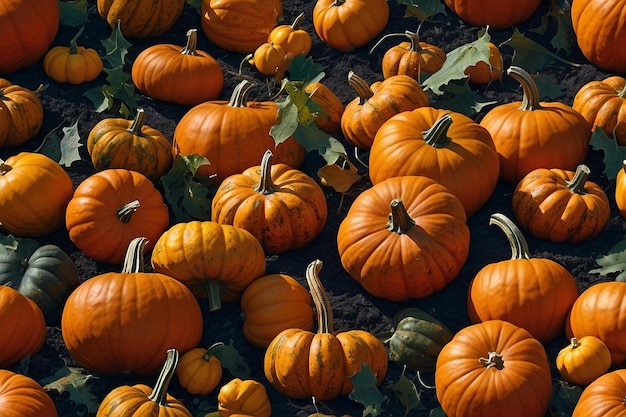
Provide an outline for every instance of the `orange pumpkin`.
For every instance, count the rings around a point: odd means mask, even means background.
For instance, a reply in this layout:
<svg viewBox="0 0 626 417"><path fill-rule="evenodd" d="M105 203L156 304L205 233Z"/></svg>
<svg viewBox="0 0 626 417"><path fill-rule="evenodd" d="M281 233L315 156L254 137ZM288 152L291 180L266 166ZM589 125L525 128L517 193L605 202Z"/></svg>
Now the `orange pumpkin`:
<svg viewBox="0 0 626 417"><path fill-rule="evenodd" d="M475 323L491 320L505 320L525 329L543 344L562 334L568 313L579 294L577 282L570 272L560 264L548 258L530 258L527 242L521 232L510 219L498 212L490 217L490 225L496 224L505 234L511 247L512 259L487 264L476 274L470 283L468 294L468 309L470 320Z"/></svg>
<svg viewBox="0 0 626 417"><path fill-rule="evenodd" d="M616 174L615 188L614 193L614 197L622 218L626 218L626 160L624 160L621 167Z"/></svg>
<svg viewBox="0 0 626 417"><path fill-rule="evenodd" d="M490 132L500 158L500 178L514 184L531 171L538 168L558 168L572 171L584 161L588 150L591 134L587 121L575 110L566 104L558 102L540 102L537 87L531 76L521 68L512 65L506 73L519 81L523 88L523 101L516 101L499 105L491 109L479 123Z"/></svg>
<svg viewBox="0 0 626 417"><path fill-rule="evenodd" d="M502 55L497 45L491 42L488 42L489 54L489 62L480 61L473 65L466 68L465 72L468 76L468 82L475 84L486 84L501 79L504 66Z"/></svg>
<svg viewBox="0 0 626 417"><path fill-rule="evenodd" d="M617 369L599 377L586 387L579 398L573 410L572 417L609 417L607 416L621 417L624 413L624 401L626 390L626 369Z"/></svg>
<svg viewBox="0 0 626 417"><path fill-rule="evenodd" d="M443 65L446 59L446 53L439 47L430 43L420 41L417 32L405 31L404 35L409 39L388 49L383 56L381 64L383 77L386 79L394 75L405 74L419 81L421 74L432 74L440 69Z"/></svg>
<svg viewBox="0 0 626 417"><path fill-rule="evenodd" d="M337 245L342 264L351 277L362 285L366 291L375 296L393 301L406 301L413 298L424 298L440 290L457 277L468 256L470 238L464 208L460 200L435 180L422 176L400 176L387 179L362 192L357 196L337 231Z"/></svg>
<svg viewBox="0 0 626 417"><path fill-rule="evenodd" d="M180 358L176 371L177 378L181 386L188 392L194 395L208 395L215 389L221 380L223 371L221 362L214 353L224 344L219 341L208 348L194 348L184 353Z"/></svg>
<svg viewBox="0 0 626 417"><path fill-rule="evenodd" d="M599 338L589 335L579 339L572 337L569 345L561 349L558 353L556 359L556 367L562 377L567 381L573 384L582 385L587 385L608 371L611 365L611 357L609 349Z"/></svg>
<svg viewBox="0 0 626 417"><path fill-rule="evenodd" d="M552 389L551 373L546 352L542 344L530 335L526 330L508 322L500 320L491 320L468 326L458 331L450 342L443 347L437 359L435 374L436 395L445 414L450 417L474 416L487 417L543 417L548 410Z"/></svg>
<svg viewBox="0 0 626 417"><path fill-rule="evenodd" d="M190 29L187 33L187 44L183 47L167 43L153 45L143 50L132 63L131 76L133 82L140 91L154 99L184 105L196 105L206 101L217 99L221 92L224 81L223 71L219 62L209 53L197 49L197 29Z"/></svg>
<svg viewBox="0 0 626 417"><path fill-rule="evenodd" d="M100 17L106 21L112 29L115 28L117 22L119 21L121 31L125 37L134 38L143 38L159 36L168 31L180 17L186 4L185 0L97 0L97 7Z"/></svg>
<svg viewBox="0 0 626 417"><path fill-rule="evenodd" d="M16 147L25 143L36 135L40 130L43 124L44 114L43 106L38 94L44 89L42 84L37 90L33 91L21 86L12 84L8 80L0 79L0 147Z"/></svg>
<svg viewBox="0 0 626 417"><path fill-rule="evenodd" d="M309 94L310 98L321 107L322 113L316 117L314 122L319 129L329 134L341 132L341 118L345 109L344 105L334 92L326 85L318 81L307 83L304 87L304 91Z"/></svg>
<svg viewBox="0 0 626 417"><path fill-rule="evenodd" d="M283 68L288 59L286 50L279 44L276 44L272 42L266 42L257 47L253 55L253 62L257 70L262 74L268 76L273 76L278 74Z"/></svg>
<svg viewBox="0 0 626 417"><path fill-rule="evenodd" d="M44 72L52 79L61 83L66 82L77 85L88 81L92 81L98 77L103 69L103 62L98 52L92 48L87 48L77 45L77 41L84 29L83 25L76 35L71 40L69 46L56 46L52 48L45 54L43 64Z"/></svg>
<svg viewBox="0 0 626 417"><path fill-rule="evenodd" d="M271 413L271 404L264 385L257 381L251 379L243 380L239 378L234 378L220 388L217 399L218 403L218 413L220 417L242 417L246 416L263 417L270 417Z"/></svg>
<svg viewBox="0 0 626 417"><path fill-rule="evenodd" d="M300 27L304 18L304 12L302 12L294 19L291 25L284 24L275 27L268 36L267 42L280 45L286 51L284 52L292 57L302 54L306 57L309 53L312 46L312 40L310 34L305 30Z"/></svg>
<svg viewBox="0 0 626 417"><path fill-rule="evenodd" d="M5 369L0 369L0 414L4 417L58 417L58 415L55 404L50 396L41 386L37 381L28 376Z"/></svg>
<svg viewBox="0 0 626 417"><path fill-rule="evenodd" d="M457 15L463 20L475 26L488 26L493 29L505 29L528 20L541 4L541 0L504 1L500 0L445 0L445 4Z"/></svg>

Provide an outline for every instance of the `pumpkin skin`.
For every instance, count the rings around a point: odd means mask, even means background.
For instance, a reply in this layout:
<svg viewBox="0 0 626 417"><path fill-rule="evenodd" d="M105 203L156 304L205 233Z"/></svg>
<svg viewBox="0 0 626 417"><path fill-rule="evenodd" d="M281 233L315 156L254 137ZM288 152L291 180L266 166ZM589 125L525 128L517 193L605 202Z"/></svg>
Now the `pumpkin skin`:
<svg viewBox="0 0 626 417"><path fill-rule="evenodd" d="M283 10L282 2L278 0L202 0L201 7L201 29L210 42L221 48L229 51L247 54L254 52L258 46L266 42L270 33L276 26L278 18L282 16Z"/></svg>
<svg viewBox="0 0 626 417"><path fill-rule="evenodd" d="M198 298L208 298L210 311L221 310L221 300L229 302L238 301L242 293L251 282L265 274L266 267L265 254L259 241L249 231L235 226L208 221L193 221L174 224L158 238L151 255L151 264L155 272L159 272L175 278L189 287Z"/></svg>
<svg viewBox="0 0 626 417"><path fill-rule="evenodd" d="M202 335L203 321L201 309L195 297L183 284L173 278L163 274L144 271L143 256L146 240L143 236L130 242L122 272L108 272L89 278L78 286L69 296L62 313L61 326L63 339L71 356L85 368L106 375L116 375L122 373L132 373L143 376L156 374L166 358L167 349L172 348L185 352L197 346ZM141 350L136 349L138 340L141 340Z"/></svg>
<svg viewBox="0 0 626 417"><path fill-rule="evenodd" d="M66 82L76 85L96 79L102 71L103 67L103 62L96 50L77 45L77 39L83 33L84 26L82 26L78 33L70 42L70 46L56 46L50 49L44 56L43 67L45 73L55 81L63 83Z"/></svg>
<svg viewBox="0 0 626 417"><path fill-rule="evenodd" d="M527 0L520 2L493 0L445 0L445 4L457 15L463 20L475 26L488 26L493 29L505 29L528 20L541 4L541 0Z"/></svg>
<svg viewBox="0 0 626 417"><path fill-rule="evenodd" d="M142 51L132 63L131 76L133 82L140 91L154 99L184 105L196 105L206 101L217 99L221 92L224 81L224 75L220 63L210 54L197 48L197 29L190 29L187 33L187 44L183 47L172 44L158 44L150 46Z"/></svg>
<svg viewBox="0 0 626 417"><path fill-rule="evenodd" d="M376 336L364 330L351 330L339 332L334 332L332 311L328 297L320 280L319 273L323 263L319 260L314 260L307 266L306 277L317 314L318 329L316 333L296 328L287 329L278 334L272 341L266 350L264 358L264 372L267 379L278 392L290 398L298 399L313 396L319 400L330 400L340 395L346 395L352 391L353 386L349 377L361 370L362 364L366 363L376 378L376 385L380 385L387 373L388 359L385 346Z"/></svg>
<svg viewBox="0 0 626 417"><path fill-rule="evenodd" d="M616 175L615 189L614 196L616 203L622 217L626 219L626 159L622 163L622 167L618 171Z"/></svg>
<svg viewBox="0 0 626 417"><path fill-rule="evenodd" d="M555 242L579 243L596 237L604 228L610 217L610 204L607 196L602 188L595 183L587 180L590 170L586 165L579 165L575 172L565 170L541 168L531 171L519 182L513 194L512 205L515 217L521 227L528 231L534 237Z"/></svg>
<svg viewBox="0 0 626 417"><path fill-rule="evenodd" d="M384 0L316 0L313 10L312 20L316 33L328 46L343 52L348 52L365 45L377 36L387 25L389 18L389 4Z"/></svg>
<svg viewBox="0 0 626 417"><path fill-rule="evenodd" d="M214 183L219 183L228 176L239 173L252 166L258 165L266 150L272 150L275 163L284 163L296 169L303 163L306 153L305 148L292 137L277 145L273 137L269 134L271 127L275 125L278 112L278 104L273 101L248 101L248 96L253 84L244 79L233 91L230 101L209 101L195 106L186 113L177 124L174 133L174 152L186 155L198 154L207 158L211 164L200 166L196 174L203 176L213 176Z"/></svg>
<svg viewBox="0 0 626 417"><path fill-rule="evenodd" d="M304 18L304 12L302 12L294 19L291 25L285 25L285 24L277 26L268 34L267 42L280 45L284 49L286 54L289 54L292 58L301 54L307 56L309 53L312 46L312 40L310 34L305 30L301 28L301 24Z"/></svg>
<svg viewBox="0 0 626 417"><path fill-rule="evenodd" d="M39 93L43 88L43 84L38 90L33 91L18 85L14 85L4 79L0 79L0 146L15 147L25 143L36 135L40 130L43 124L44 113L42 103L39 97Z"/></svg>
<svg viewBox="0 0 626 417"><path fill-rule="evenodd" d="M573 100L572 108L580 113L587 121L590 125L592 130L599 126L608 136L614 136L618 143L622 146L626 145L626 79L619 76L610 76L601 81L597 80L591 81L581 87L577 92Z"/></svg>
<svg viewBox="0 0 626 417"><path fill-rule="evenodd" d="M346 141L351 145L368 151L371 147L378 129L388 120L396 114L429 105L428 98L418 82L414 79L406 75L397 75L375 83L370 86L360 77L351 70L348 75L348 82L357 91L357 96L345 106L341 119L341 128Z"/></svg>
<svg viewBox="0 0 626 417"><path fill-rule="evenodd" d="M178 362L179 354L176 349L167 349L166 358L154 388L141 384L130 386L126 385L115 388L107 394L98 407L96 417L115 417L120 416L139 417L143 416L166 417L192 417L191 412L177 399L167 392L170 381L175 371Z"/></svg>
<svg viewBox="0 0 626 417"><path fill-rule="evenodd" d="M97 261L113 264L120 264L124 260L128 246L135 237L144 236L149 240L145 248L149 251L169 224L169 212L160 193L149 179L139 172L123 169L107 169L95 173L83 180L76 189L66 209L66 225L71 242L86 255Z"/></svg>
<svg viewBox="0 0 626 417"><path fill-rule="evenodd" d="M150 180L155 181L171 167L173 160L173 154L170 141L158 130L144 123L145 113L143 109L139 108L133 120L129 120L122 118L106 118L100 121L90 130L87 140L87 149L96 170L100 171L108 169L125 169L135 171L144 175Z"/></svg>
<svg viewBox="0 0 626 417"><path fill-rule="evenodd" d="M490 225L496 224L506 235L512 250L512 259L490 263L481 268L470 283L468 293L468 309L470 320L475 323L491 320L505 320L525 329L542 343L547 343L562 334L568 313L579 294L577 282L570 272L560 264L548 258L531 258L525 238L512 221L500 213L495 213L490 218Z"/></svg>
<svg viewBox="0 0 626 417"><path fill-rule="evenodd" d="M437 360L435 375L436 395L445 414L450 417L477 416L486 417L506 416L515 417L543 417L548 410L552 389L552 382L550 368L544 346L523 329L503 320L491 320L468 326L457 332L451 342L444 346Z"/></svg>
<svg viewBox="0 0 626 417"><path fill-rule="evenodd" d="M611 366L622 366L626 360L626 322L620 319L626 312L626 283L617 281L596 283L584 290L575 301L568 316L565 329L567 336L581 338L589 335L597 337L605 343L611 353Z"/></svg>
<svg viewBox="0 0 626 417"><path fill-rule="evenodd" d="M323 131L331 134L341 132L341 117L345 109L344 105L334 92L326 85L318 81L314 81L306 84L303 90L310 95L308 96L322 108L323 114L318 115L315 119L315 123L318 128Z"/></svg>
<svg viewBox="0 0 626 417"><path fill-rule="evenodd" d="M0 347L0 367L7 368L25 358L38 352L43 345L46 335L46 325L44 316L36 303L16 290L4 285L0 285L0 334L11 336Z"/></svg>
<svg viewBox="0 0 626 417"><path fill-rule="evenodd" d="M444 186L429 178L422 176L401 176L386 179L359 194L341 223L337 235L337 245L342 264L351 277L361 284L367 292L377 297L393 301L404 301L426 297L443 288L458 275L467 258L469 250L469 234L464 207L458 198L449 192ZM383 258L376 253L386 253Z"/></svg>
<svg viewBox="0 0 626 417"><path fill-rule="evenodd" d="M240 302L243 318L243 334L248 341L257 347L265 349L280 332L289 328L298 328L304 330L312 331L314 327L312 301L308 290L292 277L284 274L270 274L257 279L244 290Z"/></svg>
<svg viewBox="0 0 626 417"><path fill-rule="evenodd" d="M499 176L499 157L490 134L486 129L463 114L426 106L398 114L392 117L379 128L374 138L369 157L369 174L373 185L391 177L409 175L422 175L433 179L443 185L463 203L467 216L471 216L487 202L496 186Z"/></svg>
<svg viewBox="0 0 626 417"><path fill-rule="evenodd" d="M223 370L221 362L214 353L217 348L223 345L223 343L216 343L207 349L203 348L194 348L184 353L180 358L176 371L179 383L188 392L193 395L207 395L215 390L221 379Z"/></svg>
<svg viewBox="0 0 626 417"><path fill-rule="evenodd" d="M540 102L536 85L529 74L519 67L511 66L506 72L521 83L524 91L523 100L499 105L491 109L479 123L490 132L500 158L500 178L508 182L515 184L531 171L538 168L556 168L574 171L577 166L583 163L588 151L591 134L587 121L575 110L566 104L558 102Z"/></svg>
<svg viewBox="0 0 626 417"><path fill-rule="evenodd" d="M572 417L620 417L624 415L624 394L626 391L626 369L617 369L599 377L586 387L579 398L573 410Z"/></svg>
<svg viewBox="0 0 626 417"><path fill-rule="evenodd" d="M18 239L16 250L0 247L0 285L5 285L15 289L23 295L34 301L41 310L48 325L55 324L60 317L65 302L68 296L79 285L79 274L76 266L70 256L57 246L50 244L41 246L33 239Z"/></svg>
<svg viewBox="0 0 626 417"><path fill-rule="evenodd" d="M481 61L477 62L476 64L466 68L465 72L468 76L468 82L475 84L486 84L501 79L504 66L502 55L497 45L491 42L488 42L489 54L489 62Z"/></svg>
<svg viewBox="0 0 626 417"><path fill-rule="evenodd" d="M39 383L30 377L5 369L0 369L0 414L4 417L59 417L54 402L48 393L43 389Z"/></svg>
<svg viewBox="0 0 626 417"><path fill-rule="evenodd" d="M421 74L432 74L440 69L443 65L446 59L446 54L442 49L435 45L425 42L421 42L417 33L409 31L405 31L405 35L409 40L400 43L388 49L383 56L381 63L383 77L386 79L392 76L404 74L413 78L419 82Z"/></svg>
<svg viewBox="0 0 626 417"><path fill-rule="evenodd" d="M576 337L572 337L569 345L561 349L557 355L556 360L556 367L562 377L569 383L580 385L588 385L596 379L607 372L611 365L611 356L608 347L598 338L594 336L583 336L579 341Z"/></svg>
<svg viewBox="0 0 626 417"><path fill-rule="evenodd" d="M132 38L143 38L160 36L171 28L181 15L185 5L185 0L97 0L97 7L99 15L114 29L117 21L120 20L120 30L125 37Z"/></svg>
<svg viewBox="0 0 626 417"><path fill-rule="evenodd" d="M271 404L264 385L257 381L253 380L242 380L239 378L234 378L220 388L217 399L218 403L218 412L220 417L237 417L241 416L268 417L271 415Z"/></svg>
<svg viewBox="0 0 626 417"><path fill-rule="evenodd" d="M612 0L608 1L596 0L579 0L572 2L571 13L571 20L577 43L582 52L591 63L609 72L626 73L626 52L623 47L626 37L626 30L624 26L622 12L626 4L625 0ZM602 16L602 24L593 24L595 16Z"/></svg>
<svg viewBox="0 0 626 417"><path fill-rule="evenodd" d="M303 248L319 235L325 226L328 215L328 209L324 191L310 176L285 164L271 164L272 153L268 150L264 155L260 166L251 167L241 173L229 176L219 186L212 200L211 220L221 224L230 224L247 230L259 240L266 254L279 254L291 250Z"/></svg>
<svg viewBox="0 0 626 417"><path fill-rule="evenodd" d="M42 58L52 43L57 33L59 26L59 8L57 0L45 0L34 2L27 0L1 0L0 5L0 38L2 42L0 46L0 74L8 74L30 66Z"/></svg>
<svg viewBox="0 0 626 417"><path fill-rule="evenodd" d="M66 209L74 191L74 185L69 175L60 165L50 158L42 154L29 152L23 152L10 157L5 161L0 160L0 228L16 236L44 236L62 227Z"/></svg>
<svg viewBox="0 0 626 417"><path fill-rule="evenodd" d="M256 68L261 74L268 76L273 76L278 74L282 69L288 59L286 50L279 44L276 44L272 42L267 42L260 45L255 51L253 55L253 61Z"/></svg>
<svg viewBox="0 0 626 417"><path fill-rule="evenodd" d="M435 369L437 357L443 346L453 339L453 334L444 324L422 310L418 308L409 308L400 312L396 320L396 325L392 335L389 340L389 347L390 359L407 366L407 368L415 372L433 372Z"/></svg>

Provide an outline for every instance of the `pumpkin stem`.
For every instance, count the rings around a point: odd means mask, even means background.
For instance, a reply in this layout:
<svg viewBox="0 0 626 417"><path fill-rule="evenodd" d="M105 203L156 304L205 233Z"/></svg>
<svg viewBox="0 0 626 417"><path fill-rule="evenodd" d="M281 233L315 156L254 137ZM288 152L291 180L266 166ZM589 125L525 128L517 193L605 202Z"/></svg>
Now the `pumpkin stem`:
<svg viewBox="0 0 626 417"><path fill-rule="evenodd" d="M570 340L570 346L573 350L574 349L580 346L578 339L576 337L572 337Z"/></svg>
<svg viewBox="0 0 626 417"><path fill-rule="evenodd" d="M139 200L133 200L118 209L117 214L118 219L123 223L127 223L130 221L132 214L136 212L140 208L140 204Z"/></svg>
<svg viewBox="0 0 626 417"><path fill-rule="evenodd" d="M415 226L415 221L411 218L406 209L401 199L393 199L390 204L391 209L391 213L389 215L389 220L387 224L387 229L398 234L406 234L409 230Z"/></svg>
<svg viewBox="0 0 626 417"><path fill-rule="evenodd" d="M567 186L573 193L582 194L586 193L584 186L590 173L590 169L586 165L582 164L577 166L574 176L570 181L566 181Z"/></svg>
<svg viewBox="0 0 626 417"><path fill-rule="evenodd" d="M78 39L81 35L84 29L84 25L83 25L75 36L71 39L69 49L69 54L77 54L78 52L77 41Z"/></svg>
<svg viewBox="0 0 626 417"><path fill-rule="evenodd" d="M488 358L482 358L484 357L479 358L479 362L487 368L495 367L496 369L501 370L504 368L504 362L501 355L494 351L488 353Z"/></svg>
<svg viewBox="0 0 626 417"><path fill-rule="evenodd" d="M617 91L617 95L621 98L626 98L626 83L623 89Z"/></svg>
<svg viewBox="0 0 626 417"><path fill-rule="evenodd" d="M189 29L186 35L187 37L187 41L186 46L182 49L180 53L186 55L197 56L196 47L197 49L197 29Z"/></svg>
<svg viewBox="0 0 626 417"><path fill-rule="evenodd" d="M510 66L507 71L507 74L514 78L521 84L523 91L523 100L519 110L531 111L541 109L539 92L536 84L529 73L517 66Z"/></svg>
<svg viewBox="0 0 626 417"><path fill-rule="evenodd" d="M208 295L209 311L214 312L212 311L217 311L221 310L221 299L220 290L221 286L219 280L215 279L211 279L206 281L206 287Z"/></svg>
<svg viewBox="0 0 626 417"><path fill-rule="evenodd" d="M5 164L5 162L4 160L0 158L0 176L7 174L8 172L12 170L12 167L9 165Z"/></svg>
<svg viewBox="0 0 626 417"><path fill-rule="evenodd" d="M292 30L296 30L300 29L304 16L304 12L301 12L294 20L291 25Z"/></svg>
<svg viewBox="0 0 626 417"><path fill-rule="evenodd" d="M503 214L499 213L495 213L490 216L489 225L497 225L503 230L510 244L512 252L511 260L524 259L530 259L528 246L525 238L519 228L507 217Z"/></svg>
<svg viewBox="0 0 626 417"><path fill-rule="evenodd" d="M148 241L147 237L137 237L130 242L126 252L124 262L123 261L122 273L141 273L145 272L144 261L143 252L144 254L144 249Z"/></svg>
<svg viewBox="0 0 626 417"><path fill-rule="evenodd" d="M202 357L204 361L208 361L213 355L214 357L214 352L223 346L224 346L224 342L216 342L208 348L207 348Z"/></svg>
<svg viewBox="0 0 626 417"><path fill-rule="evenodd" d="M266 150L262 159L261 164L261 172L260 179L258 184L254 190L259 193L266 195L274 193L277 190L273 182L271 174L271 162L273 155L270 150Z"/></svg>
<svg viewBox="0 0 626 417"><path fill-rule="evenodd" d="M452 123L452 119L451 114L447 113L442 116L427 130L423 132L423 136L426 143L436 148L444 148L448 146L452 141L447 134L448 130Z"/></svg>
<svg viewBox="0 0 626 417"><path fill-rule="evenodd" d="M333 6L339 7L340 6L344 4L346 0L335 0L332 5Z"/></svg>
<svg viewBox="0 0 626 417"><path fill-rule="evenodd" d="M254 85L251 81L244 79L234 89L230 99L228 105L232 107L246 107L250 91L254 86Z"/></svg>
<svg viewBox="0 0 626 417"><path fill-rule="evenodd" d="M334 334L333 317L332 310L328 296L319 278L319 272L323 266L323 262L317 258L306 267L306 279L309 286L313 301L316 309L318 322L318 334L329 333Z"/></svg>
<svg viewBox="0 0 626 417"><path fill-rule="evenodd" d="M135 116L132 123L128 129L126 130L129 132L134 135L139 136L143 135L141 130L144 122L144 119L145 113L143 108L138 108Z"/></svg>
<svg viewBox="0 0 626 417"><path fill-rule="evenodd" d="M159 406L168 407L169 405L167 401L167 391L170 383L178 363L179 357L179 352L175 349L168 349L167 352L166 360L161 370L154 387L151 393L148 397L148 399L158 404Z"/></svg>
<svg viewBox="0 0 626 417"><path fill-rule="evenodd" d="M354 73L353 71L349 71L348 76L348 83L356 90L359 97L359 105L363 105L368 99L374 95L374 93L369 86L366 81Z"/></svg>
<svg viewBox="0 0 626 417"><path fill-rule="evenodd" d="M385 40L390 37L395 36L404 36L408 38L410 42L410 47L407 51L416 52L421 52L422 49L419 42L419 36L416 32L412 32L407 30L403 33L390 33L383 36L378 40L370 50L369 53L373 53L374 49Z"/></svg>

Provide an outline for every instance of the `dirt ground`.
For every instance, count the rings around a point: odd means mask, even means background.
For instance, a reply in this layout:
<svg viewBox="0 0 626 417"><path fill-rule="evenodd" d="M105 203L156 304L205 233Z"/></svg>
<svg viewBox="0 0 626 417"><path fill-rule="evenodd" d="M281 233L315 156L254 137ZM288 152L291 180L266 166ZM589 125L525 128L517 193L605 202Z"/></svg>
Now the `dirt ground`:
<svg viewBox="0 0 626 417"><path fill-rule="evenodd" d="M361 181L343 197L331 188L324 188L328 200L329 217L323 232L306 248L267 258L267 273L288 273L304 283L304 272L307 264L317 258L324 262L321 276L331 301L337 330L364 329L379 335L391 331L393 315L402 308L413 306L425 309L455 332L470 324L466 309L466 295L469 282L484 265L510 258L510 250L502 233L488 224L489 216L496 211L512 216L511 206L512 184L499 183L486 205L468 220L471 236L469 256L458 277L443 290L424 299L401 303L378 299L367 294L342 268L336 245L336 232L352 201L368 184ZM22 150L31 150L37 147L45 135L61 123L69 124L79 118L79 131L83 144L95 123L105 117L120 117L116 109L97 113L92 104L82 93L105 82L104 74L92 82L77 86L57 83L47 78L39 61L33 66L5 76L9 81L34 89L41 83L49 84L41 96L45 110L44 126L37 136L19 149L0 149L0 157L5 158ZM552 243L527 237L532 256L551 258L562 264L576 277L581 291L591 284L605 278L588 272L596 266L595 259L624 238L624 222L620 216L612 196L615 188L603 173L602 152L591 149L586 162L592 171L590 179L601 185L611 198L611 218L603 232L593 240L577 245ZM380 64L384 50L400 41L398 37L387 41L371 54L370 49L375 41L350 53L338 52L325 45L314 32L311 20L313 1L284 0L284 20L289 22L302 11L305 15L303 26L313 37L312 59L326 67L324 81L345 104L355 97L355 91L347 84L347 73L352 70L369 82L382 79ZM226 303L220 312L209 312L206 304L201 302L205 320L202 347L221 341L231 343L245 359L250 369L250 378L266 383L275 416L307 416L316 410L311 400L288 400L267 384L263 372L263 351L249 344L243 336L241 312L238 303ZM447 52L476 39L479 28L466 25L448 10L447 16L440 14L423 23L420 30L421 40L437 45ZM575 67L556 61L541 71L554 76L564 93L558 100L570 105L577 90L589 81L604 79L608 74L588 63L576 48L567 59L582 65ZM66 365L78 366L65 349L59 325L49 327L46 342L40 352L32 357L25 371L39 382L49 377ZM128 57L131 61L147 46L158 43L184 45L187 29L200 28L200 15L188 4L173 29L158 38L132 39ZM190 108L144 98L140 103L146 113L146 124L158 129L171 140L177 122ZM71 243L65 230L38 239L41 244L52 243L64 249L76 263L83 281L101 273L120 270L120 266L102 264L86 257ZM236 75L243 55L224 51L212 45L199 30L198 48L213 55L223 67L226 76L221 98L228 98L233 88L241 79ZM123 375L112 377L95 375L86 384L87 390L100 400L114 387L142 382L153 385L154 379ZM183 401L195 417L215 411L217 390L212 395L197 397L186 393L174 378L169 392ZM517 82L505 76L502 80L476 90L488 100L502 103L519 100L521 91ZM110 37L110 28L98 15L92 0L90 21L79 43L103 52L101 40ZM416 17L405 17L405 5L390 0L391 16L383 34L416 30L420 22ZM399 379L401 367L391 361L389 373L380 390L388 397L383 415L402 416L405 409L388 386ZM546 35L539 35L529 30L538 27L551 2L545 2L530 20L516 27L519 31L552 51L550 39L555 29L552 23ZM362 416L363 406L347 397L342 397L335 400L316 404L320 412L336 415ZM62 417L88 415L83 405L79 406L66 394L51 393ZM94 171L84 146L80 148L82 159L67 168L76 186ZM419 388L423 409L410 411L410 416L425 416L437 405L433 390ZM76 32L75 28L61 26L53 45L66 45ZM512 29L490 30L493 43L499 44L511 37ZM551 358L568 342L564 336L545 346ZM314 175L320 162L316 155L308 155L303 169ZM502 46L506 66L512 62L513 50L509 46ZM473 116L478 121L490 107ZM233 377L225 371L222 384ZM263 88L254 93L263 100ZM432 375L424 375L425 380L432 380ZM264 79L251 72L261 83Z"/></svg>

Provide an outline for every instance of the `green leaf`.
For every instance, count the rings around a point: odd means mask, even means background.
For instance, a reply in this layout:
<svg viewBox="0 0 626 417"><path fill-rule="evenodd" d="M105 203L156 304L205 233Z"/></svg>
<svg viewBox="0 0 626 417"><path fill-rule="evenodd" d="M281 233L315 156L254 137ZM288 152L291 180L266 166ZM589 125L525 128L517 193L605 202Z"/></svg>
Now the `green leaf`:
<svg viewBox="0 0 626 417"><path fill-rule="evenodd" d="M551 45L557 52L563 50L567 55L571 55L573 50L576 45L576 38L572 25L570 11L566 9L564 4L560 4L555 0L550 0L550 8L548 12L542 16L541 22L540 26L530 30L533 32L544 35L547 31L550 20L555 20L557 27L556 33L551 40Z"/></svg>
<svg viewBox="0 0 626 417"><path fill-rule="evenodd" d="M192 7L196 10L199 15L201 15L201 10L202 0L186 0L186 4L190 5Z"/></svg>
<svg viewBox="0 0 626 417"><path fill-rule="evenodd" d="M349 398L363 405L364 406L363 417L368 416L376 417L383 411L382 404L388 399L378 389L376 386L376 377L366 363L363 363L361 369L353 375L349 377L353 384L352 392L349 394Z"/></svg>
<svg viewBox="0 0 626 417"><path fill-rule="evenodd" d="M60 395L67 391L70 400L76 404L83 404L87 409L90 414L95 414L99 405L97 397L89 392L85 386L86 382L90 379L96 377L90 374L84 375L81 368L67 367L60 368L53 376L44 379L40 381L45 391L56 390Z"/></svg>
<svg viewBox="0 0 626 417"><path fill-rule="evenodd" d="M59 8L59 22L61 25L73 27L79 27L89 22L88 15L88 4L87 0L62 1L58 0Z"/></svg>
<svg viewBox="0 0 626 417"><path fill-rule="evenodd" d="M231 341L228 345L224 344L215 347L214 354L220 361L224 369L226 369L235 377L246 379L250 377L251 373L250 369L243 356L240 355L238 351L234 347Z"/></svg>
<svg viewBox="0 0 626 417"><path fill-rule="evenodd" d="M289 95L283 100L277 102L278 106L278 117L279 123L270 128L270 134L274 139L274 140L277 145L285 141L292 136L298 126L298 108Z"/></svg>
<svg viewBox="0 0 626 417"><path fill-rule="evenodd" d="M75 161L79 161L82 159L79 152L79 148L81 147L80 138L78 131L78 122L80 118L77 118L73 124L68 127L62 127L62 134L59 134L59 130L64 122L57 126L45 136L41 144L34 151L45 155L56 161L59 165L69 167Z"/></svg>
<svg viewBox="0 0 626 417"><path fill-rule="evenodd" d="M625 282L626 280L626 240L619 242L605 255L601 256L596 259L596 262L599 268L589 270L589 273L605 276L615 273L619 273L615 278L615 280Z"/></svg>
<svg viewBox="0 0 626 417"><path fill-rule="evenodd" d="M200 167L210 163L204 156L196 155L187 155L177 154L174 158L172 168L165 174L161 176L161 180L164 190L164 197L172 211L175 223L196 220L210 220L211 216L211 203L217 189L217 185L212 182L210 178L197 176L197 172Z"/></svg>
<svg viewBox="0 0 626 417"><path fill-rule="evenodd" d="M126 40L121 31L120 27L121 25L118 19L110 37L101 41L102 45L105 47L106 53L102 58L104 62L108 64L106 68L112 68L123 67L127 62L126 55L132 44Z"/></svg>
<svg viewBox="0 0 626 417"><path fill-rule="evenodd" d="M301 54L292 59L288 68L289 76L290 80L295 81L300 81L306 84L312 82L321 80L325 75L324 70L324 66L314 62L311 57L305 57Z"/></svg>
<svg viewBox="0 0 626 417"><path fill-rule="evenodd" d="M409 414L410 411L420 409L425 409L421 402L419 393L414 383L406 377L403 369L400 379L395 383L391 385L391 390L395 393L399 400L405 407L405 416Z"/></svg>
<svg viewBox="0 0 626 417"><path fill-rule="evenodd" d="M537 74L532 76L534 81L540 94L540 100L554 100L564 96L565 92L564 87L561 85L553 74Z"/></svg>
<svg viewBox="0 0 626 417"><path fill-rule="evenodd" d="M396 0L398 4L403 4L407 6L405 17L409 17L413 16L418 18L422 22L427 20L431 17L440 14L447 15L445 5L441 0Z"/></svg>
<svg viewBox="0 0 626 417"><path fill-rule="evenodd" d="M560 380L556 380L553 384L552 397L551 395L550 407L551 415L556 416L571 416L576 405L582 393L582 389L580 386L572 385Z"/></svg>
<svg viewBox="0 0 626 417"><path fill-rule="evenodd" d="M442 408L441 407L437 407L433 409L432 409L429 414L429 417L446 417L446 416Z"/></svg>
<svg viewBox="0 0 626 417"><path fill-rule="evenodd" d="M475 65L480 61L489 62L490 51L488 44L491 38L486 30L477 40L460 46L446 54L446 59L441 69L429 76L422 84L425 91L430 90L435 94L439 95L444 94L444 86L454 80L459 80L467 78L465 71L468 67Z"/></svg>
<svg viewBox="0 0 626 417"><path fill-rule="evenodd" d="M457 81L453 82L441 87L443 94L435 99L436 105L438 108L450 110L461 113L469 117L480 111L486 107L497 103L497 101L485 101L484 97L470 87L466 79L462 83Z"/></svg>
<svg viewBox="0 0 626 417"><path fill-rule="evenodd" d="M593 149L602 150L604 154L603 161L605 166L604 173L610 181L615 179L622 166L623 161L626 160L626 146L620 146L616 139L608 136L606 134L600 127L596 127L593 132L590 141L590 145Z"/></svg>
<svg viewBox="0 0 626 417"><path fill-rule="evenodd" d="M524 69L528 72L537 72L552 62L557 61L576 67L580 67L580 64L575 63L560 57L534 41L526 37L515 27L513 34L509 39L502 43L502 45L507 45L514 50L512 61L513 65L518 66Z"/></svg>

